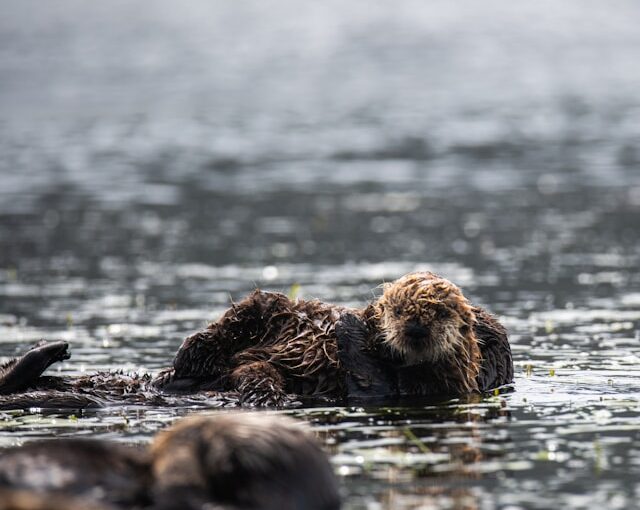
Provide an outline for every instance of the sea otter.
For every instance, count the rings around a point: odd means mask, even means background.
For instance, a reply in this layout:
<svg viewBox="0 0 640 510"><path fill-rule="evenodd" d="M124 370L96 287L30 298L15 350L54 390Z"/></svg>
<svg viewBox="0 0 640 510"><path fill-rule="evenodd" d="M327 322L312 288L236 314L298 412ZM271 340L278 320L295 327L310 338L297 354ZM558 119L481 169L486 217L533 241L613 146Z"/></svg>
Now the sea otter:
<svg viewBox="0 0 640 510"><path fill-rule="evenodd" d="M290 418L260 414L235 413L185 418L157 435L148 449L99 440L83 439L48 440L0 450L0 494L22 502L20 509L62 509L67 497L86 502L84 508L148 508L159 510L179 508L189 510L208 508L223 510L257 509L266 510L337 510L340 506L337 482L328 459L312 436ZM42 493L52 502L60 501L59 506L43 504ZM0 503L0 509L13 507ZM80 503L72 508L83 508Z"/></svg>
<svg viewBox="0 0 640 510"><path fill-rule="evenodd" d="M344 313L336 327L341 364L348 372L348 395L353 396L377 396L394 393L402 396L457 395L475 392L483 392L513 382L513 361L506 330L495 318L481 308L471 304L455 284L430 272L407 274L393 283L385 284L382 296L360 313Z"/></svg>
<svg viewBox="0 0 640 510"><path fill-rule="evenodd" d="M70 389L92 398L96 393L131 397L145 390L152 397L154 388L163 394L201 391L236 392L244 404L280 406L302 396L342 399L351 396L391 396L460 395L471 392L481 392L511 382L514 373L506 330L487 312L470 304L456 285L428 271L407 275L384 287L382 296L363 309L353 309L327 304L319 301L293 300L282 294L257 290L225 312L220 319L185 340L176 354L172 367L161 371L152 381L149 377L124 379L122 374L85 376L72 382L53 382L40 378L28 384L32 388ZM28 363L15 362L4 369L4 379L15 381L16 366L24 373L35 374L38 370L26 370ZM41 348L40 354L58 358L62 355L53 348L50 353ZM37 369L44 365L36 355ZM0 393L3 377L0 369ZM16 382L5 387L16 388Z"/></svg>
<svg viewBox="0 0 640 510"><path fill-rule="evenodd" d="M340 506L338 485L329 461L315 439L290 418L266 415L262 413L221 414L214 417L193 417L185 420L156 437L151 448L154 482L154 501L187 502L191 508L202 508L202 503L212 501L226 508L274 510L337 510ZM179 504L167 504L165 508L181 508Z"/></svg>
<svg viewBox="0 0 640 510"><path fill-rule="evenodd" d="M256 291L239 303L233 305L220 319L184 341L175 358L173 368L159 376L167 384L197 384L202 381L220 389L238 391L244 402L260 405L279 405L286 402L289 394L342 398L352 396L391 396L460 395L471 392L480 392L512 382L513 365L506 331L498 321L482 309L471 305L456 285L430 272L418 272L409 274L385 286L381 297L363 309L349 309L316 301L290 300L284 294Z"/></svg>

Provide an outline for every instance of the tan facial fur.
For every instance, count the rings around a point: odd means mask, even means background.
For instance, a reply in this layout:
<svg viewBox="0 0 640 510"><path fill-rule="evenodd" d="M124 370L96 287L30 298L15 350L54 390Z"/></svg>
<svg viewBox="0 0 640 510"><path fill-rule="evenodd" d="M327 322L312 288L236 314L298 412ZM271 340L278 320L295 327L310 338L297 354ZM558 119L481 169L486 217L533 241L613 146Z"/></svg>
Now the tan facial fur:
<svg viewBox="0 0 640 510"><path fill-rule="evenodd" d="M458 287L447 280L429 272L409 273L392 283L385 285L383 294L375 305L376 317L383 332L386 345L402 359L406 365L413 365L423 362L434 362L455 357L461 352L468 350L469 335L473 335L473 328L475 317L471 306Z"/></svg>

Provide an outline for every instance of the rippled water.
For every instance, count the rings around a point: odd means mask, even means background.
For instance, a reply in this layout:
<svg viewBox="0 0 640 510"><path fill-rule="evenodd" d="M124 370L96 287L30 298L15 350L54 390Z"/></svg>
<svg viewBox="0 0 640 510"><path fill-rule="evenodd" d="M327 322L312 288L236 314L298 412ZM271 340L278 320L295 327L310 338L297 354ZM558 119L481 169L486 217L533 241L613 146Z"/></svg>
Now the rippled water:
<svg viewBox="0 0 640 510"><path fill-rule="evenodd" d="M637 508L640 495L640 130L640 9L635 2L540 1L517 6L509 2L322 2L300 7L298 2L193 2L181 11L171 2L114 1L103 5L68 0L3 2L0 36L0 356L10 356L42 337L70 341L74 356L57 369L68 374L111 368L154 371L167 365L183 337L217 316L230 302L256 287L286 291L298 284L300 296L359 306L373 297L377 284L416 269L430 269L456 281L473 300L500 315L511 334L517 372L514 392L487 398L387 407L318 408L288 411L310 422L326 446L342 479L347 508L461 508ZM53 435L96 436L131 442L147 442L156 430L196 408L114 408L82 413L0 412L0 446Z"/></svg>

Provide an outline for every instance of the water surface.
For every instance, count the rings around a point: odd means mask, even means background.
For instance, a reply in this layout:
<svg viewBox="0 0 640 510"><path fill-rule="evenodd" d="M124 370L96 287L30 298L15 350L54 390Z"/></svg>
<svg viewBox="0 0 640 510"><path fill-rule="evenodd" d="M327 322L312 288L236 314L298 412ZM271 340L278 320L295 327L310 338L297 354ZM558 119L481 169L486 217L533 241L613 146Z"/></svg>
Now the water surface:
<svg viewBox="0 0 640 510"><path fill-rule="evenodd" d="M309 422L327 448L342 482L347 508L392 509L637 508L640 495L640 131L640 9L635 2L538 2L515 6L508 2L328 2L300 7L298 2L193 3L180 10L171 2L115 1L103 6L68 0L3 2L0 31L0 356L11 356L41 338L69 340L74 356L56 370L73 375L100 369L155 371L167 365L182 339L255 287L287 292L299 284L299 296L358 306L375 297L378 285L413 270L434 270L459 284L473 301L498 314L510 331L516 365L515 392L488 397L381 407L318 408L287 411ZM82 413L0 412L0 446L46 437L95 436L139 444L180 416L202 408L113 408Z"/></svg>

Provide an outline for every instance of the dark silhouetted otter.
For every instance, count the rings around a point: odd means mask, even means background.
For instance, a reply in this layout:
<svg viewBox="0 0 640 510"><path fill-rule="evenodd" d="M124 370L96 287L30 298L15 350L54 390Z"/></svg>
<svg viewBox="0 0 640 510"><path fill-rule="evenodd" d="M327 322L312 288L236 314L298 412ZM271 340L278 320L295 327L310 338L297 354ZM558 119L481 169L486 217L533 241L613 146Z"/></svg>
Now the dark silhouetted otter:
<svg viewBox="0 0 640 510"><path fill-rule="evenodd" d="M33 506L28 506L25 491L34 494L45 494L58 499L69 497L82 498L94 505L108 505L119 508L138 508L199 510L205 508L232 510L337 510L340 506L337 482L327 458L313 437L292 420L284 417L259 414L238 413L185 418L156 436L149 450L97 440L48 440L0 450L0 486L19 490L27 502L15 508L28 509L57 509L65 506L37 506L41 500L32 496Z"/></svg>
<svg viewBox="0 0 640 510"><path fill-rule="evenodd" d="M128 377L123 374L99 374L66 381L41 378L28 385L34 389L67 390L93 398L161 398L156 389L164 395L174 391L186 393L204 390L238 393L242 402L251 405L283 405L300 396L343 398L351 396L456 395L487 390L513 381L513 369L510 350L505 329L482 309L472 306L454 284L430 272L409 274L386 286L382 296L362 310L350 309L316 301L290 300L284 294L256 291L226 311L219 320L185 340L177 353L172 367L163 371L152 380L149 376ZM4 377L15 381L11 367L26 366L18 362L8 367Z"/></svg>

